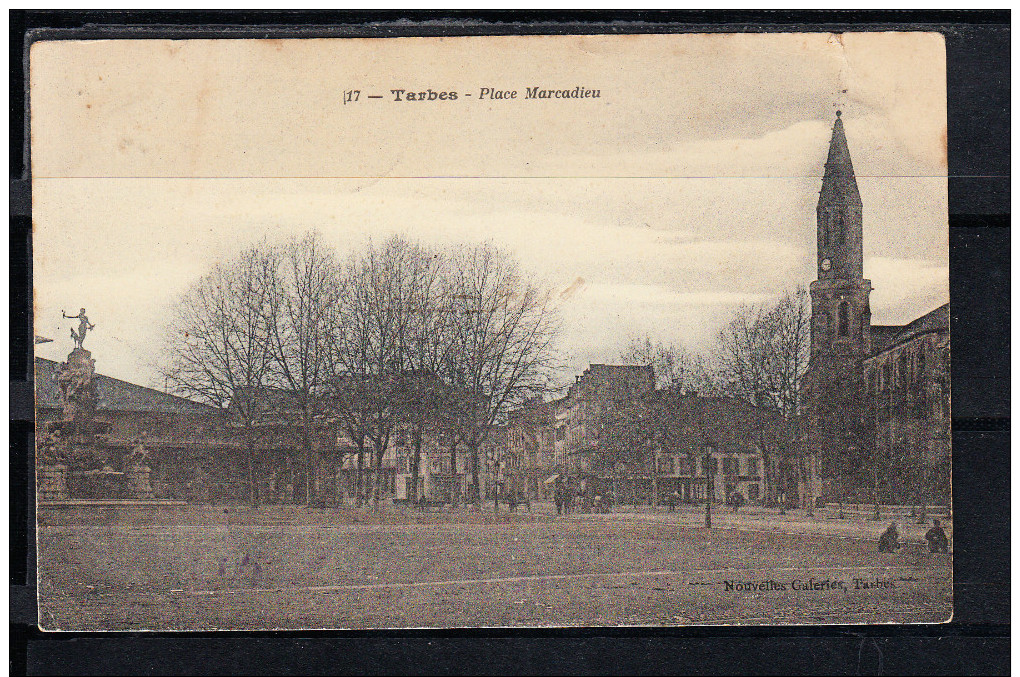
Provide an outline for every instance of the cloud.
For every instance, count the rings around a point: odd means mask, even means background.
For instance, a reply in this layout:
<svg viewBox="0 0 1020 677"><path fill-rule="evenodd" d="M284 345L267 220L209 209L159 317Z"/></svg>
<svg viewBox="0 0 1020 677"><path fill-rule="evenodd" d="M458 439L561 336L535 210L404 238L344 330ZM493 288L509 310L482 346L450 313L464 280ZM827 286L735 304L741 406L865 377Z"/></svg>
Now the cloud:
<svg viewBox="0 0 1020 677"><path fill-rule="evenodd" d="M871 295L872 320L874 324L904 324L929 311L949 301L948 287L949 277L949 266L937 261L888 257L866 257L864 263L864 274L867 279L871 279L874 290Z"/></svg>
<svg viewBox="0 0 1020 677"><path fill-rule="evenodd" d="M750 304L764 300L768 295L758 294L707 291L703 292L677 292L660 285L640 284L592 284L587 286L579 296L580 299L589 299L604 303L608 301L630 306L631 304L644 305L687 306L728 305Z"/></svg>
<svg viewBox="0 0 1020 677"><path fill-rule="evenodd" d="M738 304L766 299L814 278L815 207L835 106L841 106L864 204L865 252L876 321L907 322L947 296L947 183L944 164L945 76L942 43L928 34L830 36L823 34L465 38L394 41L383 51L377 41L288 41L280 51L257 41L116 41L33 46L34 253L38 327L53 338L67 336L59 308L86 306L100 330L93 336L99 368L122 378L141 380L160 345L162 311L193 279L261 237L275 241L316 228L341 254L396 232L438 246L491 239L517 256L530 277L564 293L565 347L574 368L615 358L625 336L646 334L696 348L707 345ZM483 86L600 86L602 98L585 102L524 102L432 107L376 101L345 107L340 97L346 82L387 92L392 87L472 88ZM40 179L43 175L127 178ZM150 179L162 175L218 179Z"/></svg>

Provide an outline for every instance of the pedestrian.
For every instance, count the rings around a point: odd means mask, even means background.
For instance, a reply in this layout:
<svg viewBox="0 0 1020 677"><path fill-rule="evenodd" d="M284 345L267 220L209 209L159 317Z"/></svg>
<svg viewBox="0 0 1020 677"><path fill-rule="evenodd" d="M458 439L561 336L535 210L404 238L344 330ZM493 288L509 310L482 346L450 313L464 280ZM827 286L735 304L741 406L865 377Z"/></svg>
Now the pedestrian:
<svg viewBox="0 0 1020 677"><path fill-rule="evenodd" d="M666 498L667 500L667 506L668 512L675 512L677 503L679 497L677 492L673 491L668 493Z"/></svg>
<svg viewBox="0 0 1020 677"><path fill-rule="evenodd" d="M557 479L554 490L554 501L556 506L557 514L559 515L563 514L564 502L564 493L562 483Z"/></svg>
<svg viewBox="0 0 1020 677"><path fill-rule="evenodd" d="M880 536L878 546L879 552L891 553L896 551L899 547L897 526L895 522L892 522L885 532Z"/></svg>
<svg viewBox="0 0 1020 677"><path fill-rule="evenodd" d="M931 553L948 553L948 539L946 534L940 523L940 519L934 519L932 528L926 533L925 537L928 542Z"/></svg>

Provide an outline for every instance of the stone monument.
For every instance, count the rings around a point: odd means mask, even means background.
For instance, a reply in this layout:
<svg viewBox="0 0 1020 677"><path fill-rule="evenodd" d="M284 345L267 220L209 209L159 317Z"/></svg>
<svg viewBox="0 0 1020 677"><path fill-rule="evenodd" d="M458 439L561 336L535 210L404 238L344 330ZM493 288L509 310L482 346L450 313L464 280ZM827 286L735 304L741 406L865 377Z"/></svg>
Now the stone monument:
<svg viewBox="0 0 1020 677"><path fill-rule="evenodd" d="M68 499L67 476L67 446L62 438L59 429L45 432L37 451L37 474L39 497L39 501L56 501Z"/></svg>
<svg viewBox="0 0 1020 677"><path fill-rule="evenodd" d="M153 498L154 494L150 480L151 470L147 463L149 456L149 451L145 448L144 437L134 439L134 448L126 460L124 474L127 498L148 500Z"/></svg>
<svg viewBox="0 0 1020 677"><path fill-rule="evenodd" d="M118 498L124 473L112 468L116 461L113 447L105 437L112 427L109 422L96 419L98 396L95 385L95 361L82 344L89 330L96 329L88 320L83 307L77 316L62 316L81 320L77 331L70 329L75 347L58 369L55 376L61 399L61 418L45 424L38 447L37 478L40 501L57 501L69 499L75 491L90 498ZM76 487L68 479L72 477L78 482Z"/></svg>

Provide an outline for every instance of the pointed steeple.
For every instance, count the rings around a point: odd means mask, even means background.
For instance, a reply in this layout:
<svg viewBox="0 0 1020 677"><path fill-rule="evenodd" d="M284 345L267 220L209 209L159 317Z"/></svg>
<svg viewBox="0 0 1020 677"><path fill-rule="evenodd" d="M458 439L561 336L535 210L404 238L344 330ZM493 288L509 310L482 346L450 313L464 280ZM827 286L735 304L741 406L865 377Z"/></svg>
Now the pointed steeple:
<svg viewBox="0 0 1020 677"><path fill-rule="evenodd" d="M841 118L841 111L837 111L829 146L821 192L823 199L843 197L852 204L860 205L860 198L843 124Z"/></svg>
<svg viewBox="0 0 1020 677"><path fill-rule="evenodd" d="M854 280L861 279L863 274L863 242L862 203L856 180L840 112L839 111L834 124L817 207L818 255L818 279L835 279Z"/></svg>

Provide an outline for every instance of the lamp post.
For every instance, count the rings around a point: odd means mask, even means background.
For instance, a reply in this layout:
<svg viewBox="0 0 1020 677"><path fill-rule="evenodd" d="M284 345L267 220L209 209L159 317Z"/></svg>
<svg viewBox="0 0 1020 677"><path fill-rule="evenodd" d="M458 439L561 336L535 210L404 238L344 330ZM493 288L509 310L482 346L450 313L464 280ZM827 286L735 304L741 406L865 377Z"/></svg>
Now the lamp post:
<svg viewBox="0 0 1020 677"><path fill-rule="evenodd" d="M711 464L714 449L710 442L705 445L705 453L703 466L706 478L705 517L705 527L710 529L712 525L711 518L711 508L714 489L713 474Z"/></svg>
<svg viewBox="0 0 1020 677"><path fill-rule="evenodd" d="M874 446L873 463L873 472L874 484L873 488L874 504L874 510L873 521L881 521L879 489L879 467L878 456L879 452L877 442Z"/></svg>

